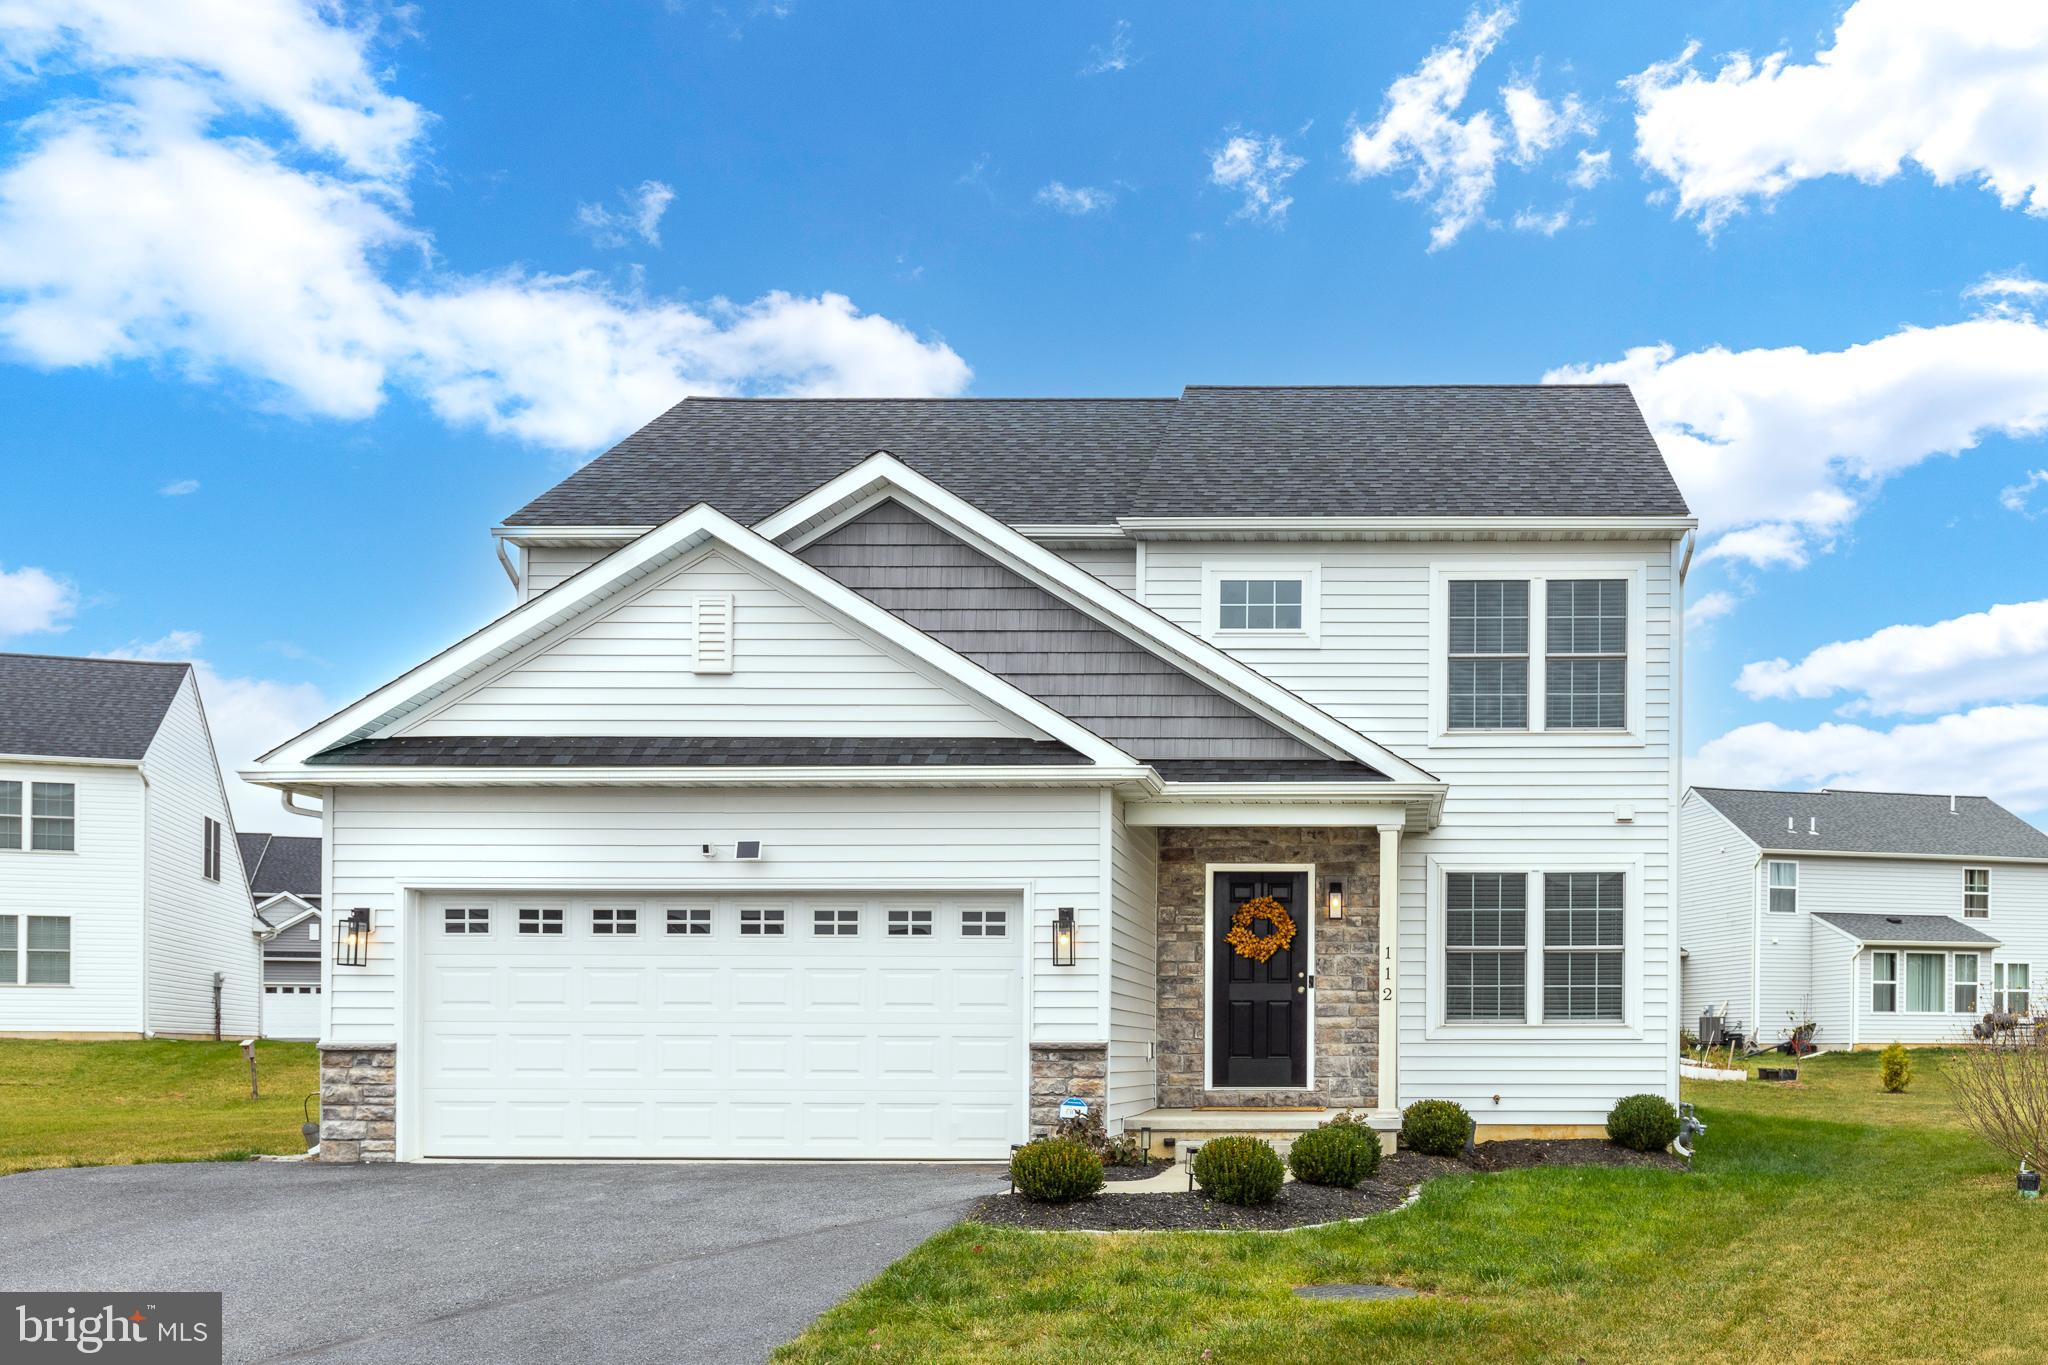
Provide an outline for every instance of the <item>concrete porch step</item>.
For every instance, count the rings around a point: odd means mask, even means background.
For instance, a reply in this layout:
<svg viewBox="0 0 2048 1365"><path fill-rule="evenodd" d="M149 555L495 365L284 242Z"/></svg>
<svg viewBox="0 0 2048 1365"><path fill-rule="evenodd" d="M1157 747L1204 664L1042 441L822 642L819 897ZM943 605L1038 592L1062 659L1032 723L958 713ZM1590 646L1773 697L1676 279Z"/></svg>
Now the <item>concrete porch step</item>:
<svg viewBox="0 0 2048 1365"><path fill-rule="evenodd" d="M1248 1135L1264 1138L1284 1153L1294 1136L1317 1127L1344 1111L1339 1109L1205 1108L1156 1108L1124 1119L1123 1132L1132 1135L1149 1128L1154 1156L1176 1151L1182 1144L1231 1135ZM1392 1153L1401 1123L1400 1111L1371 1110L1362 1114L1370 1126L1382 1136L1383 1151Z"/></svg>

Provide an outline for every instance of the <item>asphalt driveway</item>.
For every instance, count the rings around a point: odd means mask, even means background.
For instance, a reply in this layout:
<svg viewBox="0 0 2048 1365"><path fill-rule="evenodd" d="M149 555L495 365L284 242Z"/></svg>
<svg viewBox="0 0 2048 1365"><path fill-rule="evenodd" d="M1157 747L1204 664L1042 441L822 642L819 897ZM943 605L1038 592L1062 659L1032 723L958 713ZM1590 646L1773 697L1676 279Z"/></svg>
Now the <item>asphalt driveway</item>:
<svg viewBox="0 0 2048 1365"><path fill-rule="evenodd" d="M247 1362L756 1362L890 1262L964 1214L975 1197L1002 1187L1000 1167L931 1165L416 1165L353 1167L263 1163L166 1165L34 1172L0 1179L0 1288L12 1290L223 1290L227 1360Z"/></svg>

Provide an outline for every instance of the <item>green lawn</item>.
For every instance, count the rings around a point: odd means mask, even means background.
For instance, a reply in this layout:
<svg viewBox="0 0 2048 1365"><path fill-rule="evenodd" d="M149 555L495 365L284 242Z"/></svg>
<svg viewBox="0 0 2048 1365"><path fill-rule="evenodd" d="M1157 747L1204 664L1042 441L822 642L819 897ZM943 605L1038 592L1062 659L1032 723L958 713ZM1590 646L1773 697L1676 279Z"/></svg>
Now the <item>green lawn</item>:
<svg viewBox="0 0 2048 1365"><path fill-rule="evenodd" d="M1457 1360L2038 1360L2048 1332L2048 1297L2039 1292L2038 1251L2048 1236L2048 1204L2018 1201L2005 1165L1955 1125L1940 1075L1943 1053L1915 1051L1916 1080L1904 1096L1879 1092L1875 1053L1806 1058L1795 1087L1757 1082L1689 1087L1709 1127L1694 1174L1598 1169L1529 1171L1433 1181L1415 1208L1341 1228L1275 1234L1041 1235L966 1224L935 1237L822 1319L778 1360L1270 1361ZM1398 1283L1425 1291L1423 1298L1378 1304L1301 1301L1290 1292L1298 1284L1356 1280Z"/></svg>
<svg viewBox="0 0 2048 1365"><path fill-rule="evenodd" d="M259 1042L257 1052L262 1099L250 1099L248 1071L237 1042L127 1041L77 1042L0 1039L0 1174L49 1167L188 1160L229 1160L257 1154L301 1152L301 1101L317 1088L317 1056L312 1043Z"/></svg>

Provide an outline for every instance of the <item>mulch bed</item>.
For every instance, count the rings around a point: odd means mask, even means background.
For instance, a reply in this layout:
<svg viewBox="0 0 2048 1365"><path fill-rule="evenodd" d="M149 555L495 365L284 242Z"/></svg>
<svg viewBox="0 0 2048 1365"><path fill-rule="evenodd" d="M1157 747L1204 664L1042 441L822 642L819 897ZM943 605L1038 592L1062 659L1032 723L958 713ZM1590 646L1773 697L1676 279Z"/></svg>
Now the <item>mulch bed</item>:
<svg viewBox="0 0 2048 1365"><path fill-rule="evenodd" d="M1172 1163L1168 1159L1156 1158L1141 1163L1105 1165L1103 1171L1105 1181L1110 1182L1141 1180L1149 1178Z"/></svg>
<svg viewBox="0 0 2048 1365"><path fill-rule="evenodd" d="M1403 1150L1383 1160L1374 1178L1349 1191L1289 1181L1273 1205L1249 1209L1216 1202L1196 1190L1138 1194L1109 1192L1069 1204L1042 1204L1007 1194L985 1197L975 1206L971 1219L985 1224L1045 1231L1234 1230L1280 1230L1365 1217L1402 1207L1413 1188L1429 1180L1449 1176L1555 1166L1632 1167L1684 1171L1685 1161L1668 1153L1641 1154L1601 1140L1519 1140L1480 1144L1472 1160L1430 1157Z"/></svg>

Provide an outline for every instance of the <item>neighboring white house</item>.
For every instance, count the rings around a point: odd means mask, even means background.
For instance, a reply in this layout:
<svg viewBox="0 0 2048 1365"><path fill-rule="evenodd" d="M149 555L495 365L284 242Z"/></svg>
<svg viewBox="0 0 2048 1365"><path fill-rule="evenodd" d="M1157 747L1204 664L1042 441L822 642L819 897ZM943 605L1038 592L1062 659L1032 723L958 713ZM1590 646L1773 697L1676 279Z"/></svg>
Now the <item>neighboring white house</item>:
<svg viewBox="0 0 2048 1365"><path fill-rule="evenodd" d="M0 1034L43 1036L176 1036L249 1035L257 1026L258 953L249 931L249 902L227 801L192 668L187 664L0 654Z"/></svg>
<svg viewBox="0 0 2048 1365"><path fill-rule="evenodd" d="M1985 797L1852 791L1786 792L1690 788L1681 807L1680 921L1686 1018L1717 1010L1765 1046L1781 1041L1802 1021L1817 1023L1816 1045L1829 1049L1957 1041L1986 1013L2036 1014L2035 968L2048 969L2048 836Z"/></svg>
<svg viewBox="0 0 2048 1365"><path fill-rule="evenodd" d="M1125 400L687 400L496 528L516 607L263 759L246 776L324 805L323 1152L330 1160L484 1156L1003 1157L1073 1094L1102 1107L1113 1129L1288 1131L1353 1106L1386 1127L1414 1099L1457 1099L1489 1134L1595 1132L1623 1094L1676 1095L1678 941L1675 932L1683 543L1694 524L1629 392L1619 386L1188 389L1176 398ZM1294 926L1285 946L1228 939L1240 910L1270 899Z"/></svg>
<svg viewBox="0 0 2048 1365"><path fill-rule="evenodd" d="M237 836L248 877L262 959L261 1034L269 1039L312 1040L319 1038L323 922L319 913L321 874L320 839L316 836L286 836L263 833L244 833Z"/></svg>

